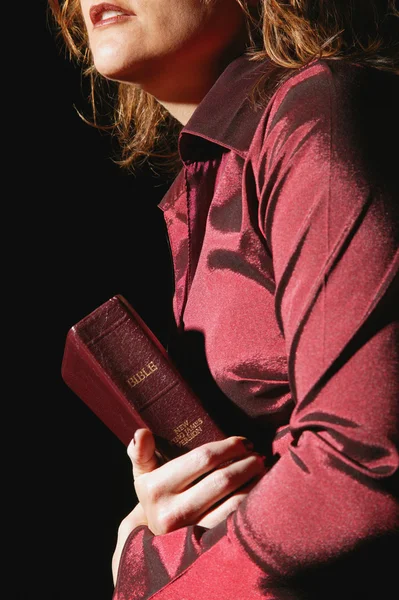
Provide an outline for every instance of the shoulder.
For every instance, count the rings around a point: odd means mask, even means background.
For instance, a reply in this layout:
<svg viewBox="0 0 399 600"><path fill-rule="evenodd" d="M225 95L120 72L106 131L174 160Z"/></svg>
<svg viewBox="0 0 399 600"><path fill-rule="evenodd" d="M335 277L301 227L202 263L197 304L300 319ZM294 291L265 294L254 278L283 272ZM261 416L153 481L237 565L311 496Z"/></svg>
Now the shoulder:
<svg viewBox="0 0 399 600"><path fill-rule="evenodd" d="M387 104L393 108L394 100L399 92L399 76L392 72L379 69L373 67L345 61L325 58L315 60L292 73L277 89L266 108L279 106L285 102L301 101L300 105L308 102L311 106L316 104L318 100L325 100L329 97L332 102L349 104L360 103L364 106Z"/></svg>
<svg viewBox="0 0 399 600"><path fill-rule="evenodd" d="M321 160L326 154L339 153L341 159L345 160L345 153L364 163L378 165L386 171L386 166L392 173L393 150L396 146L399 133L399 112L396 106L399 95L399 76L391 72L343 61L328 59L319 59L298 70L279 86L264 109L247 156L250 161L258 161L266 154L276 156L287 148L291 148L293 152L311 137L314 143L320 150L314 155ZM385 155L385 167L381 163L381 157Z"/></svg>

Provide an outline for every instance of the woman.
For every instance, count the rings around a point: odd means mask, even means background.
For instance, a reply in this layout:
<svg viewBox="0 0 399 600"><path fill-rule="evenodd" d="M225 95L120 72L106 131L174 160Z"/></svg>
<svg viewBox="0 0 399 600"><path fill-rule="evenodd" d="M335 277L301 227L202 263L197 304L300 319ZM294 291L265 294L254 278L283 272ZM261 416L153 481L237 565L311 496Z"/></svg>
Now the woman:
<svg viewBox="0 0 399 600"><path fill-rule="evenodd" d="M145 0L116 0L106 4L93 0L69 0L50 3L69 48L84 62L93 82L109 80L116 94L115 132L122 144L121 166L132 167L145 157L161 160L177 174L160 207L165 214L175 269L174 311L179 355L192 360L203 355L215 386L262 434L253 447L238 434L203 446L161 465L149 430L140 429L128 448L138 502L120 526L113 560L114 600L156 599L356 599L393 597L399 516L398 495L398 347L397 340L398 242L398 12L393 0ZM205 396L206 385L196 369L186 374Z"/></svg>

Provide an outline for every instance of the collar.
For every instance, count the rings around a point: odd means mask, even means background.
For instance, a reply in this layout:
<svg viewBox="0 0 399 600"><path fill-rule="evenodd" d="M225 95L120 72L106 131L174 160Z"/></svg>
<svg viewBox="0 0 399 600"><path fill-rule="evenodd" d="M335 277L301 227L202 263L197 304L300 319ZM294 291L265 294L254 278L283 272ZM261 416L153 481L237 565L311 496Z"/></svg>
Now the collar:
<svg viewBox="0 0 399 600"><path fill-rule="evenodd" d="M225 149L234 151L245 158L257 126L264 110L255 107L249 99L249 95L253 87L261 75L266 73L270 63L266 60L260 61L251 61L248 55L244 54L232 61L222 73L197 107L188 122L183 128L179 135L178 145L179 153L184 164L210 157L214 155L215 145Z"/></svg>
<svg viewBox="0 0 399 600"><path fill-rule="evenodd" d="M242 55L230 63L222 73L197 107L186 125L182 129L179 135L178 144L179 155L184 165L200 160L209 159L222 151L232 150L245 159L248 150L259 122L264 111L253 106L248 97L254 85L263 74L267 72L269 64L266 60L262 61L250 61L247 55ZM164 212L171 207L185 190L184 177L184 169L181 169L168 191L157 206Z"/></svg>

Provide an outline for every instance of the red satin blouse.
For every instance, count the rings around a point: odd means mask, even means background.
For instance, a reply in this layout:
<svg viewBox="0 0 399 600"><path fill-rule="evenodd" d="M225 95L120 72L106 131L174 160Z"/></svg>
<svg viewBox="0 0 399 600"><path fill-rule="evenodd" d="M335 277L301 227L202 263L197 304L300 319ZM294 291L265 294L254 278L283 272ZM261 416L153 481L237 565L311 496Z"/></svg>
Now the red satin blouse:
<svg viewBox="0 0 399 600"><path fill-rule="evenodd" d="M273 465L234 513L213 529L192 525L157 537L145 525L135 528L124 547L113 600L256 600L262 598L285 600L359 600L395 597L399 527L398 478L399 355L398 334L399 77L389 72L331 60L315 60L283 82L264 108L254 108L247 95L266 65L241 56L226 68L181 132L178 144L183 167L160 205L165 217L174 262L175 286L173 309L180 341L197 338L214 385L228 402L262 433Z"/></svg>

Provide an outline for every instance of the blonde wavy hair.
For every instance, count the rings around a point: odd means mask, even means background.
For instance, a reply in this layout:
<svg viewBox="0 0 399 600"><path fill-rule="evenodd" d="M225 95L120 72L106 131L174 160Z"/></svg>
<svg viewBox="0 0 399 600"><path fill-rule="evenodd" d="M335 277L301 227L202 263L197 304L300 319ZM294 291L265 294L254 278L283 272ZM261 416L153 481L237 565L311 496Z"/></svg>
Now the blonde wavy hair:
<svg viewBox="0 0 399 600"><path fill-rule="evenodd" d="M254 89L252 99L258 103L265 103L281 83L287 79L294 71L306 65L315 58L350 61L399 74L399 13L396 0L259 0L256 11L247 7L246 0L237 0L246 16L249 44L246 52L250 60L257 61L268 59L273 67L266 78L261 78ZM90 78L91 125L101 128L109 128L118 139L120 151L118 162L121 166L131 169L149 159L163 170L174 173L181 167L176 144L181 126L154 97L133 85L108 81L98 74L94 66L79 0L48 0L52 24L56 36L62 39L70 59L75 60L82 66L83 75ZM106 113L107 125L102 124L101 98L106 98L108 107L110 97L114 99L111 110Z"/></svg>

